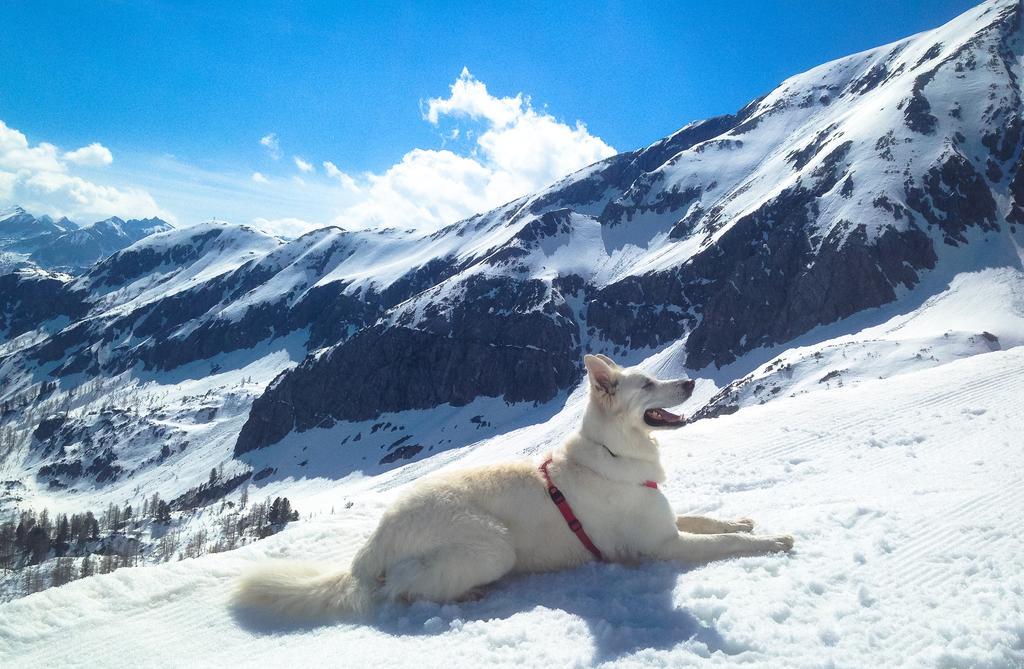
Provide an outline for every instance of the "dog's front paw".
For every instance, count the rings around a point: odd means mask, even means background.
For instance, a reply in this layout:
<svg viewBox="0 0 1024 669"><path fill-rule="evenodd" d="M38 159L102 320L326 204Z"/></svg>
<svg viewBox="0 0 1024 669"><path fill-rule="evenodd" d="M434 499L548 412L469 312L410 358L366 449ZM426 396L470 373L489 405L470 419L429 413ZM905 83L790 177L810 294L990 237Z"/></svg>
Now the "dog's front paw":
<svg viewBox="0 0 1024 669"><path fill-rule="evenodd" d="M752 519L745 517L734 520L730 522L730 532L739 532L748 533L752 532L755 524Z"/></svg>
<svg viewBox="0 0 1024 669"><path fill-rule="evenodd" d="M794 536L787 534L783 535L777 535L770 538L774 551L779 552L788 552L792 550L794 545Z"/></svg>

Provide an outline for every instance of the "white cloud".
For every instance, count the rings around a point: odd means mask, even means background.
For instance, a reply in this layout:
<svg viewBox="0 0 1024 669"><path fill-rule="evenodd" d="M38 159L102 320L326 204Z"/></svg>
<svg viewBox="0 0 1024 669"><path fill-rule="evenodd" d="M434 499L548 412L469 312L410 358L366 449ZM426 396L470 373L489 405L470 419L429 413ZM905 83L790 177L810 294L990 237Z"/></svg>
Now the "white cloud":
<svg viewBox="0 0 1024 669"><path fill-rule="evenodd" d="M241 223L253 223L281 235L299 234L326 221L346 227L436 228L489 209L542 188L570 173L616 152L580 122L567 123L533 107L527 95L495 96L465 68L451 85L448 95L421 102L423 120L436 128L439 147L411 148L392 166L375 173L347 173L330 160L291 157L297 171L273 174L247 170L226 171L182 162L172 156L123 156L98 178L90 171L88 180L75 171L77 167L111 165L114 156L98 142L66 153L46 142L31 144L24 134L0 122L0 198L36 211L86 220L92 215L155 216L175 220L163 207L172 208L188 225L215 216ZM260 145L277 161L285 156L276 132L260 137Z"/></svg>
<svg viewBox="0 0 1024 669"><path fill-rule="evenodd" d="M7 169L19 171L29 171L44 170L57 172L64 171L65 167L60 161L58 147L48 143L40 143L35 146L30 146L26 136L19 131L8 126L0 119L0 169Z"/></svg>
<svg viewBox="0 0 1024 669"><path fill-rule="evenodd" d="M366 175L368 185L361 200L341 213L334 221L339 225L353 227L391 226L428 228L441 226L486 210L542 188L568 174L616 153L615 149L589 132L584 123L565 124L549 114L534 109L528 97L520 93L512 97L496 97L490 94L485 85L464 69L451 87L448 98L433 98L426 102L423 118L437 127L445 118L482 123L482 132L463 132L457 127L444 134L448 140L476 137L466 155L447 150L414 149L405 154L400 162L380 174ZM329 176L333 171L325 164Z"/></svg>
<svg viewBox="0 0 1024 669"><path fill-rule="evenodd" d="M87 180L70 172L70 165L102 166L110 164L113 159L109 150L97 143L63 154L54 144L42 142L32 146L24 134L0 121L0 196L13 203L20 204L30 211L58 216L65 216L83 221L115 215L127 217L159 216L173 222L175 217L159 207L153 197L144 190L132 187L116 187Z"/></svg>
<svg viewBox="0 0 1024 669"><path fill-rule="evenodd" d="M368 175L369 187L361 201L350 207L335 220L338 225L353 227L436 227L459 219L490 206L486 193L492 174L490 170L475 159L458 155L450 151L416 149L407 153L400 162L380 175Z"/></svg>
<svg viewBox="0 0 1024 669"><path fill-rule="evenodd" d="M63 155L64 160L83 166L91 166L96 167L110 165L113 161L112 153L100 143L95 142L89 145L67 153Z"/></svg>
<svg viewBox="0 0 1024 669"><path fill-rule="evenodd" d="M457 80L451 85L449 98L433 98L428 101L428 108L425 117L429 122L436 125L442 115L463 116L475 119L486 119L493 127L503 127L514 123L523 112L524 108L529 109L529 101L520 93L513 97L497 98L489 94L484 83L474 78L465 66Z"/></svg>
<svg viewBox="0 0 1024 669"><path fill-rule="evenodd" d="M270 133L260 138L260 144L266 148L270 156L275 160L277 160L281 158L283 154L280 147L279 139L276 133Z"/></svg>
<svg viewBox="0 0 1024 669"><path fill-rule="evenodd" d="M18 178L18 174L2 171L0 171L0 199L7 200L13 200L14 194L14 189L17 183Z"/></svg>
<svg viewBox="0 0 1024 669"><path fill-rule="evenodd" d="M331 161L324 161L322 164L327 176L340 182L346 189L353 191L358 191L359 187L351 176L342 171Z"/></svg>
<svg viewBox="0 0 1024 669"><path fill-rule="evenodd" d="M161 210L150 194L145 191L133 188L124 189L101 185L73 176L58 172L37 172L21 183L25 197L18 197L17 201L27 203L27 208L32 211L43 210L75 218L86 216L101 216L143 217L158 216L167 219L174 219L171 215Z"/></svg>
<svg viewBox="0 0 1024 669"><path fill-rule="evenodd" d="M288 238L293 238L324 226L320 224L293 217L287 217L277 219L255 218L252 222L253 226L269 234L276 235Z"/></svg>

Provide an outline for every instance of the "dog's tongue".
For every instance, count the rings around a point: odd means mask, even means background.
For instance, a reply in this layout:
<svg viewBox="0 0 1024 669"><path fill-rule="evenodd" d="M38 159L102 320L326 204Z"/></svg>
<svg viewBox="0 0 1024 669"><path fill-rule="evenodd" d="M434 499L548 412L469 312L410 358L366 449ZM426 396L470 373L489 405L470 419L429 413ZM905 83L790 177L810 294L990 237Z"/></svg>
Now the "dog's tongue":
<svg viewBox="0 0 1024 669"><path fill-rule="evenodd" d="M657 408L653 409L649 409L645 412L649 417L655 420L668 423L674 423L683 421L683 417L661 408Z"/></svg>

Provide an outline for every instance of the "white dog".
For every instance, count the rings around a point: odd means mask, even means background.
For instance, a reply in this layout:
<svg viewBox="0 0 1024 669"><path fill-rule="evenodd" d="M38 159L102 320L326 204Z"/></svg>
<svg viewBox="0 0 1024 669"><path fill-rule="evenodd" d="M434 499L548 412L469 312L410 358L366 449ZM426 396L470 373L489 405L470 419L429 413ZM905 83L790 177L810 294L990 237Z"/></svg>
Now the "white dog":
<svg viewBox="0 0 1024 669"><path fill-rule="evenodd" d="M658 381L635 369L622 369L606 356L585 356L591 392L580 430L542 463L524 461L469 469L428 478L417 484L385 513L373 534L355 557L350 570L329 572L315 566L289 562L270 563L244 577L235 596L235 604L258 607L283 616L298 617L365 613L376 601L420 599L451 601L475 596L479 588L509 573L567 569L599 558L608 561L669 560L697 564L725 558L790 550L794 543L790 535L754 536L750 519L724 521L695 516L677 516L656 485L666 479L652 431L682 427L685 419L664 409L688 400L695 384L690 380Z"/></svg>

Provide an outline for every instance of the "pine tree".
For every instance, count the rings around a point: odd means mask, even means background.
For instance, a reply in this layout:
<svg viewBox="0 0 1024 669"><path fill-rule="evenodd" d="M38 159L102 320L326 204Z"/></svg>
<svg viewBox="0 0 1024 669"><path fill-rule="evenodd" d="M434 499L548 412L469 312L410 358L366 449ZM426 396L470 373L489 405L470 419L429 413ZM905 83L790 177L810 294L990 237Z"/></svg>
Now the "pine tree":
<svg viewBox="0 0 1024 669"><path fill-rule="evenodd" d="M84 558L81 565L80 578L86 578L95 574L95 566L90 554L87 554Z"/></svg>
<svg viewBox="0 0 1024 669"><path fill-rule="evenodd" d="M116 570L117 566L115 556L111 554L105 554L99 559L98 574L106 574Z"/></svg>
<svg viewBox="0 0 1024 669"><path fill-rule="evenodd" d="M16 553L15 534L15 526L13 522L8 521L0 525L0 570L4 570L13 568Z"/></svg>
<svg viewBox="0 0 1024 669"><path fill-rule="evenodd" d="M88 538L91 540L99 540L99 522L94 516L91 511L86 513L86 523L88 531Z"/></svg>
<svg viewBox="0 0 1024 669"><path fill-rule="evenodd" d="M155 517L157 514L160 502L160 498L158 493L154 492L151 498L149 506L149 512Z"/></svg>
<svg viewBox="0 0 1024 669"><path fill-rule="evenodd" d="M29 532L26 537L26 548L30 554L30 564L38 564L45 559L51 547L51 542L49 534L39 525L35 525Z"/></svg>
<svg viewBox="0 0 1024 669"><path fill-rule="evenodd" d="M157 509L156 518L157 522L164 523L170 522L171 518L169 505L164 500L159 500Z"/></svg>
<svg viewBox="0 0 1024 669"><path fill-rule="evenodd" d="M56 542L62 544L67 543L71 537L71 533L70 524L67 515L63 514L59 517L56 538Z"/></svg>
<svg viewBox="0 0 1024 669"><path fill-rule="evenodd" d="M53 561L53 566L51 574L51 582L53 587L58 587L75 579L74 568L74 560L70 557L59 557Z"/></svg>

